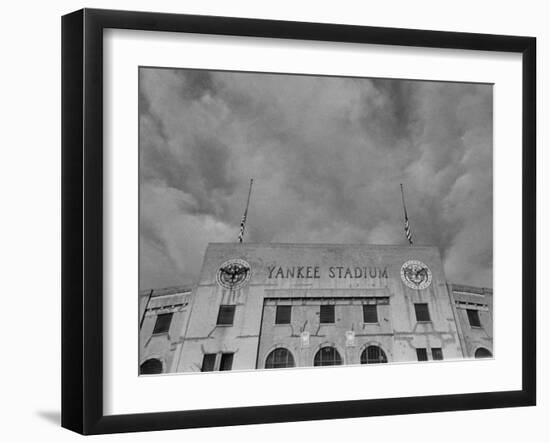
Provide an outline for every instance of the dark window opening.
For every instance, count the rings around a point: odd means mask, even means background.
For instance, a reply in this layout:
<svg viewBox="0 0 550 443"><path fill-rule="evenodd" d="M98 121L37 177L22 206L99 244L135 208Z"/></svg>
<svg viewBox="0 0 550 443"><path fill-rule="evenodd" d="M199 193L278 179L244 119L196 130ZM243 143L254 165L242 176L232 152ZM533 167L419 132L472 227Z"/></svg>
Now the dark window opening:
<svg viewBox="0 0 550 443"><path fill-rule="evenodd" d="M217 325L233 325L235 310L235 305L220 305L219 311L217 319Z"/></svg>
<svg viewBox="0 0 550 443"><path fill-rule="evenodd" d="M230 371L232 368L233 358L234 354L232 353L222 353L221 358L220 367L220 371Z"/></svg>
<svg viewBox="0 0 550 443"><path fill-rule="evenodd" d="M471 309L467 309L467 314L470 326L473 327L481 327L481 324L478 310Z"/></svg>
<svg viewBox="0 0 550 443"><path fill-rule="evenodd" d="M386 355L382 349L377 346L372 345L367 347L362 353L360 358L361 364L368 364L387 363L387 359Z"/></svg>
<svg viewBox="0 0 550 443"><path fill-rule="evenodd" d="M147 375L158 374L162 373L162 364L160 360L156 359L149 359L140 365L140 375Z"/></svg>
<svg viewBox="0 0 550 443"><path fill-rule="evenodd" d="M172 319L173 315L173 313L166 313L164 314L159 314L156 319L155 325L153 330L153 334L157 334L168 333Z"/></svg>
<svg viewBox="0 0 550 443"><path fill-rule="evenodd" d="M417 348L416 350L417 356L417 360L420 361L428 361L428 357L427 350L426 348Z"/></svg>
<svg viewBox="0 0 550 443"><path fill-rule="evenodd" d="M432 355L432 359L435 360L443 360L443 357L442 348L433 348L431 349Z"/></svg>
<svg viewBox="0 0 550 443"><path fill-rule="evenodd" d="M201 370L203 372L209 372L214 371L215 368L216 354L204 354L203 359Z"/></svg>
<svg viewBox="0 0 550 443"><path fill-rule="evenodd" d="M275 323L278 324L290 324L291 322L291 310L292 306L288 305L280 305L276 307L276 314Z"/></svg>
<svg viewBox="0 0 550 443"><path fill-rule="evenodd" d="M277 348L271 352L268 356L266 360L265 368L268 369L281 368L285 368L294 367L295 365L294 359L291 353L287 349L283 348Z"/></svg>
<svg viewBox="0 0 550 443"><path fill-rule="evenodd" d="M377 305L363 305L363 319L364 323L378 323L378 320Z"/></svg>
<svg viewBox="0 0 550 443"><path fill-rule="evenodd" d="M321 305L320 308L320 323L334 323L335 321L335 312L334 305Z"/></svg>
<svg viewBox="0 0 550 443"><path fill-rule="evenodd" d="M488 350L485 348L478 348L475 352L475 358L492 358L492 353Z"/></svg>
<svg viewBox="0 0 550 443"><path fill-rule="evenodd" d="M316 354L314 360L314 366L326 366L341 365L342 361L340 355L336 349L332 347L324 347L319 350Z"/></svg>
<svg viewBox="0 0 550 443"><path fill-rule="evenodd" d="M428 305L427 303L415 303L414 305L415 309L416 319L419 322L427 322L431 321L430 318L429 310Z"/></svg>

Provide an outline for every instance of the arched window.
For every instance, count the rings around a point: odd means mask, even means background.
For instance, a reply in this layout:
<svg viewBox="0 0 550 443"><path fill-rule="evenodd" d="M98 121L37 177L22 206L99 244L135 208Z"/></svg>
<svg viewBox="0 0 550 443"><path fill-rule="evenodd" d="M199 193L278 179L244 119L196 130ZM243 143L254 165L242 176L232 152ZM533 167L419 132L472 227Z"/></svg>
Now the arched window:
<svg viewBox="0 0 550 443"><path fill-rule="evenodd" d="M156 359L148 359L140 365L140 374L145 375L155 374L159 374L162 373L162 364L160 360Z"/></svg>
<svg viewBox="0 0 550 443"><path fill-rule="evenodd" d="M287 349L283 348L276 348L269 354L266 360L265 369L281 368L285 368L294 367L295 365L294 359L291 353Z"/></svg>
<svg viewBox="0 0 550 443"><path fill-rule="evenodd" d="M340 355L336 349L332 347L322 347L316 354L314 360L314 366L325 366L342 365L342 360Z"/></svg>
<svg viewBox="0 0 550 443"><path fill-rule="evenodd" d="M361 364L366 364L387 363L388 362L386 355L382 349L377 346L371 345L366 348L362 353L360 358Z"/></svg>
<svg viewBox="0 0 550 443"><path fill-rule="evenodd" d="M475 358L492 358L492 353L488 350L485 348L478 348L475 352Z"/></svg>

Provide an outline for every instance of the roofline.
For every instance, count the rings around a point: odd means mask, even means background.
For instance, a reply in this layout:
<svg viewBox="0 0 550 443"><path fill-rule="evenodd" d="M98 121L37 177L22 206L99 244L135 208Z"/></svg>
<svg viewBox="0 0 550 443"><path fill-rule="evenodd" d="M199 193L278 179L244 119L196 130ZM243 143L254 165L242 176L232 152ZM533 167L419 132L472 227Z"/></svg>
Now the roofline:
<svg viewBox="0 0 550 443"><path fill-rule="evenodd" d="M493 288L475 286L460 284L450 283L449 281L449 285L450 285L452 290L458 292L463 292L468 293L468 292L476 294L484 294L488 293L492 294L493 292Z"/></svg>
<svg viewBox="0 0 550 443"><path fill-rule="evenodd" d="M194 286L185 285L187 286L176 286L160 288L153 288L145 290L139 290L139 296L148 296L153 290L152 298L163 296L172 295L183 293L188 293L192 291Z"/></svg>

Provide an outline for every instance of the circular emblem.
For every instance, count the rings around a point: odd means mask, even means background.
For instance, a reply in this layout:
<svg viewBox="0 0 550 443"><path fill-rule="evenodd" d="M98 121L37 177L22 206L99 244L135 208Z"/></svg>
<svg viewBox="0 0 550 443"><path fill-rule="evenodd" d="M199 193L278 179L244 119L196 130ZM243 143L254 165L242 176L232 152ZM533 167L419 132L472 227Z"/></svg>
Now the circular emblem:
<svg viewBox="0 0 550 443"><path fill-rule="evenodd" d="M216 278L219 285L227 289L236 289L244 285L249 280L251 271L250 266L246 261L239 259L232 259L223 263L218 270Z"/></svg>
<svg viewBox="0 0 550 443"><path fill-rule="evenodd" d="M401 270L401 279L407 286L413 289L425 289L430 286L432 279L432 274L427 265L420 261L416 260L409 260L402 265Z"/></svg>

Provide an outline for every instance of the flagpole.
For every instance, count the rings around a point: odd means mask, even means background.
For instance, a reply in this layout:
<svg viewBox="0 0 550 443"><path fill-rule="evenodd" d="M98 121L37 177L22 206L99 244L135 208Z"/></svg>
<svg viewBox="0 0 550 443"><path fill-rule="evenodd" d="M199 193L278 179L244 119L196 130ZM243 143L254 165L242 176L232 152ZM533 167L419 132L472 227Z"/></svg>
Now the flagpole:
<svg viewBox="0 0 550 443"><path fill-rule="evenodd" d="M247 216L250 200L253 182L253 180L251 177L250 182L249 190L248 194L246 206L245 210L241 223L239 235L238 238L240 244L241 242L242 244L244 235L245 227Z"/></svg>
<svg viewBox="0 0 550 443"><path fill-rule="evenodd" d="M407 212L405 202L404 195L403 184L400 184L402 199L402 203L404 211L405 218L407 218Z"/></svg>
<svg viewBox="0 0 550 443"><path fill-rule="evenodd" d="M140 330L141 331L145 318L148 307L151 299L153 295L154 290L152 288L148 296L144 309L140 322L139 328Z"/></svg>
<svg viewBox="0 0 550 443"><path fill-rule="evenodd" d="M400 184L401 193L402 197L402 201L404 213L405 221L405 229L404 227L406 237L410 245L413 245L412 235L409 224L408 216L406 208L405 200L404 195L403 184Z"/></svg>

